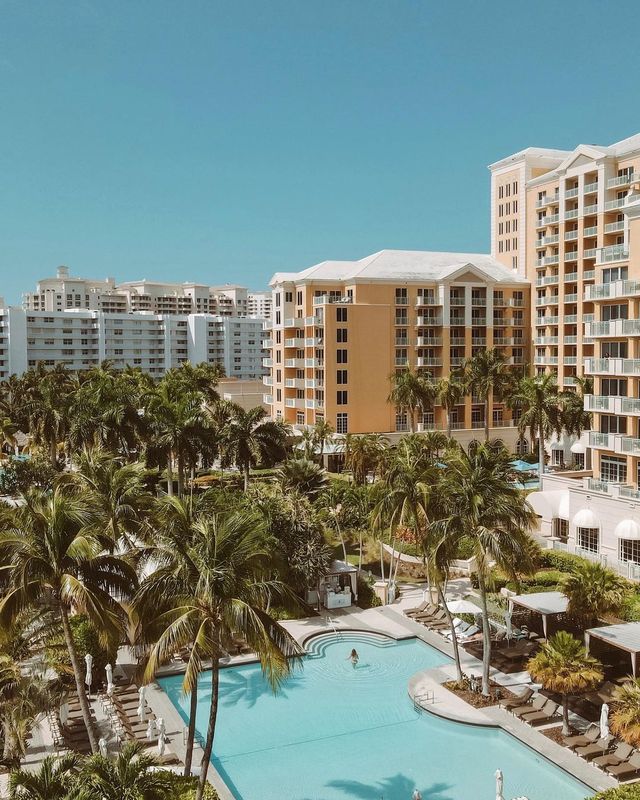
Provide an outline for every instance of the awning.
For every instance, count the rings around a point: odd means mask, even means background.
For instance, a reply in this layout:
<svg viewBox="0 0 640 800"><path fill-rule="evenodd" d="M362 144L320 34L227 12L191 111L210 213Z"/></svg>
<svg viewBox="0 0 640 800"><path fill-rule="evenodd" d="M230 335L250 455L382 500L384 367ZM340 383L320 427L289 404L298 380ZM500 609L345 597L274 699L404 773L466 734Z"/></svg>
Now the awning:
<svg viewBox="0 0 640 800"><path fill-rule="evenodd" d="M573 523L576 527L585 528L600 528L601 526L599 519L594 512L587 508L583 508L574 516Z"/></svg>
<svg viewBox="0 0 640 800"><path fill-rule="evenodd" d="M545 490L543 491L535 491L528 495L527 500L535 512L544 519L552 519L559 518L569 521L569 490Z"/></svg>
<svg viewBox="0 0 640 800"><path fill-rule="evenodd" d="M587 630L584 635L587 652L589 651L590 641L594 637L612 646L629 653L631 659L632 673L635 678L637 671L637 656L640 651L640 622L631 622L594 628Z"/></svg>
<svg viewBox="0 0 640 800"><path fill-rule="evenodd" d="M616 538L627 540L640 540L640 526L634 519L625 519L619 522L614 531Z"/></svg>
<svg viewBox="0 0 640 800"><path fill-rule="evenodd" d="M568 598L561 592L550 592L534 593L526 595L513 596L508 598L509 608L510 613L513 609L513 605L517 605L541 615L542 619L544 635L547 639L547 620L548 616L554 616L566 614L568 606Z"/></svg>
<svg viewBox="0 0 640 800"><path fill-rule="evenodd" d="M586 454L586 448L584 444L580 441L576 441L570 448L571 453L576 454Z"/></svg>
<svg viewBox="0 0 640 800"><path fill-rule="evenodd" d="M551 450L562 451L564 450L564 444L560 442L553 442L551 446Z"/></svg>

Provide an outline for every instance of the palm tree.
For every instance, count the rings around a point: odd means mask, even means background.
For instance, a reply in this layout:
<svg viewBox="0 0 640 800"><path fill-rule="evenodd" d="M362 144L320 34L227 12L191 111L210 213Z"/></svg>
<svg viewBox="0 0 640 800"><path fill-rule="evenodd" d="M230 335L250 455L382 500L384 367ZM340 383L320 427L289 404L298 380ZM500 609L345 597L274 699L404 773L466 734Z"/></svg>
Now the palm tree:
<svg viewBox="0 0 640 800"><path fill-rule="evenodd" d="M25 407L29 422L29 431L35 444L43 447L48 450L52 466L56 467L58 459L58 445L64 442L70 421L69 406L72 396L73 382L69 372L61 364L52 370L30 376L32 381L27 394Z"/></svg>
<svg viewBox="0 0 640 800"><path fill-rule="evenodd" d="M202 800L215 734L219 697L219 659L224 654L227 643L240 633L259 657L264 671L274 690L289 673L301 651L295 640L264 610L273 596L285 601L292 596L280 581L263 579L269 567L270 549L264 520L251 512L241 510L230 513L217 513L198 520L193 527L193 540L185 550L197 574L197 579L184 588L183 597L176 597L171 609L161 612L155 622L163 630L150 653L145 676L148 681L153 677L159 665L178 649L193 643L199 657L211 660L211 699L208 724L196 800ZM197 677L188 666L185 681L190 689ZM156 581L153 574L147 580Z"/></svg>
<svg viewBox="0 0 640 800"><path fill-rule="evenodd" d="M416 432L416 415L419 410L424 410L430 407L434 398L434 391L433 384L425 377L416 372L409 370L405 370L392 374L390 378L392 387L387 401L394 405L399 413L407 413L410 423L410 432Z"/></svg>
<svg viewBox="0 0 640 800"><path fill-rule="evenodd" d="M335 431L332 425L324 419L318 419L313 428L313 437L316 444L320 446L319 455L321 463L324 453L324 449L327 443L331 442Z"/></svg>
<svg viewBox="0 0 640 800"><path fill-rule="evenodd" d="M17 438L16 440L17 427L11 420L9 417L0 416L0 450L5 446L9 446L17 454Z"/></svg>
<svg viewBox="0 0 640 800"><path fill-rule="evenodd" d="M361 485L366 483L367 475L378 470L389 444L388 439L382 435L377 433L370 434L347 434L343 440L342 449L344 453L345 468L351 470L354 483Z"/></svg>
<svg viewBox="0 0 640 800"><path fill-rule="evenodd" d="M495 349L481 350L465 362L464 369L465 383L470 391L481 398L484 406L484 424L485 442L489 442L489 424L490 402L491 397L498 399L504 397L513 381L513 373L507 362L506 357L501 350Z"/></svg>
<svg viewBox="0 0 640 800"><path fill-rule="evenodd" d="M278 471L278 477L283 489L297 491L311 499L315 499L328 485L328 477L325 469L313 461L306 458L289 458Z"/></svg>
<svg viewBox="0 0 640 800"><path fill-rule="evenodd" d="M224 434L226 458L238 468L244 474L244 491L248 490L250 469L256 467L258 463L281 461L285 457L286 437L286 430L276 421L269 419L266 411L260 406L247 411L235 405Z"/></svg>
<svg viewBox="0 0 640 800"><path fill-rule="evenodd" d="M574 570L565 580L563 590L569 601L568 606L568 613L580 620L586 625L594 624L606 614L614 614L619 611L629 590L625 581L600 563L584 560L575 566Z"/></svg>
<svg viewBox="0 0 640 800"><path fill-rule="evenodd" d="M437 384L437 401L446 410L447 420L447 437L451 439L452 422L451 418L453 410L463 401L465 394L465 390L464 383L460 379L453 376L441 378Z"/></svg>
<svg viewBox="0 0 640 800"><path fill-rule="evenodd" d="M69 753L59 757L49 756L45 758L37 771L19 769L12 772L9 777L9 800L67 800L79 772L80 762L79 756L73 753Z"/></svg>
<svg viewBox="0 0 640 800"><path fill-rule="evenodd" d="M175 796L176 788L172 775L166 770L157 770L158 762L156 758L144 751L145 744L138 742L127 742L114 760L98 754L89 757L83 765L77 781L78 793L78 800L169 800Z"/></svg>
<svg viewBox="0 0 640 800"><path fill-rule="evenodd" d="M553 433L560 434L563 426L562 403L558 391L555 374L547 373L530 377L525 377L520 380L508 401L511 408L520 410L518 429L522 435L529 428L532 442L538 441L540 475L544 472L545 456L545 440L550 438Z"/></svg>
<svg viewBox="0 0 640 800"><path fill-rule="evenodd" d="M567 737L570 733L569 726L569 696L593 690L602 682L604 674L602 666L598 660L588 655L582 643L566 631L559 631L546 642L542 644L540 651L527 662L527 669L534 679L542 684L544 688L562 696L563 716L562 734Z"/></svg>
<svg viewBox="0 0 640 800"><path fill-rule="evenodd" d="M491 565L493 561L505 573L515 578L516 573L526 573L531 567L531 549L529 531L537 518L522 493L510 481L510 457L505 448L494 443L481 444L474 441L466 452L460 448L457 452L452 449L447 456L448 468L442 477L441 490L445 493L449 511L439 524L440 533L456 540L467 537L472 541L476 564L483 622L483 694L490 695L489 675L491 651L491 640L487 598L491 580Z"/></svg>
<svg viewBox="0 0 640 800"><path fill-rule="evenodd" d="M589 376L585 377L576 377L575 381L576 391L569 391L563 392L561 396L562 404L562 425L569 435L580 437L583 431L591 429L592 416L590 412L585 409L584 402L584 396L593 393L593 378Z"/></svg>
<svg viewBox="0 0 640 800"><path fill-rule="evenodd" d="M629 676L623 684L615 689L613 695L614 705L610 715L610 727L612 732L628 743L634 746L640 746L640 678Z"/></svg>
<svg viewBox="0 0 640 800"><path fill-rule="evenodd" d="M123 631L123 611L112 595L126 597L135 589L136 575L132 568L121 559L105 553L100 540L89 528L91 518L88 507L82 499L66 495L61 487L57 487L50 493L35 490L25 497L25 506L16 510L13 527L0 533L0 550L4 555L5 594L0 601L0 625L7 626L25 609L46 610L62 628L73 671L82 713L92 750L96 751L97 743L91 720L83 676L72 634L70 615L74 610L86 614L104 643L119 641Z"/></svg>

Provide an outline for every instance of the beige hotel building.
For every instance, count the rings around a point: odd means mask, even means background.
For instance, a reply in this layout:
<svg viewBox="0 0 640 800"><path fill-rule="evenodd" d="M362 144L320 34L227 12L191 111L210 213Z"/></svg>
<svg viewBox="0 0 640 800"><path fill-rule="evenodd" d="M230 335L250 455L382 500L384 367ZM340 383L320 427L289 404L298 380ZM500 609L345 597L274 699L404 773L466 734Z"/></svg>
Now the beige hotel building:
<svg viewBox="0 0 640 800"><path fill-rule="evenodd" d="M327 261L297 273L277 273L273 278L272 328L266 346L270 351L264 401L275 416L297 426L310 426L323 417L340 433L381 432L393 438L409 430L409 421L387 401L392 373L409 368L423 371L436 379L448 373L481 348L500 347L513 365L525 365L530 345L529 287L526 279L488 255L385 250L356 261ZM461 441L470 441L484 425L484 407L479 398L467 397L452 414L452 427ZM489 408L489 422L494 434L516 448L517 433L510 413L501 403L493 402ZM445 411L438 406L422 416L417 429L446 429Z"/></svg>
<svg viewBox="0 0 640 800"><path fill-rule="evenodd" d="M533 358L535 370L556 372L560 388L572 389L578 376L592 376L595 390L585 398L585 407L593 413L593 430L584 434L579 442L552 442L551 463L574 461L583 468L568 476L551 472L543 477L542 491L530 497L542 518L542 531L557 546L606 563L623 574L640 578L640 441L640 134L609 146L580 145L568 152L530 148L491 165L492 253L499 262L514 267L531 282Z"/></svg>

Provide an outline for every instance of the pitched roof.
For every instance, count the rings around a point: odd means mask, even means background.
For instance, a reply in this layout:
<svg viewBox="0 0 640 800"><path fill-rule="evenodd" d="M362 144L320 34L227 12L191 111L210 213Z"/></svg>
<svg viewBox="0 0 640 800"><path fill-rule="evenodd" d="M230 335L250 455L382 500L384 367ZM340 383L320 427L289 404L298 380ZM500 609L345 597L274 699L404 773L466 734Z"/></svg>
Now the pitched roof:
<svg viewBox="0 0 640 800"><path fill-rule="evenodd" d="M300 282L306 280L333 281L395 281L412 282L439 281L454 278L456 274L471 271L476 273L480 279L506 283L526 283L526 280L504 266L490 255L484 254L402 250L382 250L356 261L325 261L299 272L276 273L271 280L270 285L285 282Z"/></svg>

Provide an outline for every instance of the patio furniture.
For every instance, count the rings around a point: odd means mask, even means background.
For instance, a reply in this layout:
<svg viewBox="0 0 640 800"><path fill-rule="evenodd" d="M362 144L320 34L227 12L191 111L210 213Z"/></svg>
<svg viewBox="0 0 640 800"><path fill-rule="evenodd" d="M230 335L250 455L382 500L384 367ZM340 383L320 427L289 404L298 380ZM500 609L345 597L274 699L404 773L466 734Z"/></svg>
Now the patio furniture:
<svg viewBox="0 0 640 800"><path fill-rule="evenodd" d="M599 737L599 725L591 724L586 730L584 734L576 735L563 738L563 744L571 749L578 747L585 747L596 742Z"/></svg>
<svg viewBox="0 0 640 800"><path fill-rule="evenodd" d="M508 710L519 707L521 707L530 700L534 693L533 689L526 687L523 693L518 696L511 698L504 698L499 701L499 706Z"/></svg>
<svg viewBox="0 0 640 800"><path fill-rule="evenodd" d="M521 719L534 726L543 724L551 720L556 714L560 704L548 699L544 706L541 710L521 715Z"/></svg>
<svg viewBox="0 0 640 800"><path fill-rule="evenodd" d="M605 767L607 772L615 777L619 780L624 780L636 776L640 770L640 751L635 751L626 762L618 765L609 765Z"/></svg>
<svg viewBox="0 0 640 800"><path fill-rule="evenodd" d="M634 750L633 746L628 744L625 742L620 742L612 753L595 758L592 762L597 766L602 767L618 765L627 762Z"/></svg>
<svg viewBox="0 0 640 800"><path fill-rule="evenodd" d="M542 709L548 700L545 696L539 694L535 694L530 702L511 709L512 712L515 716L520 717L525 714L534 711L538 711Z"/></svg>
<svg viewBox="0 0 640 800"><path fill-rule="evenodd" d="M605 754L609 750L612 740L611 736L603 739L602 738L593 744L583 747L576 748L575 752L586 760L590 761Z"/></svg>

